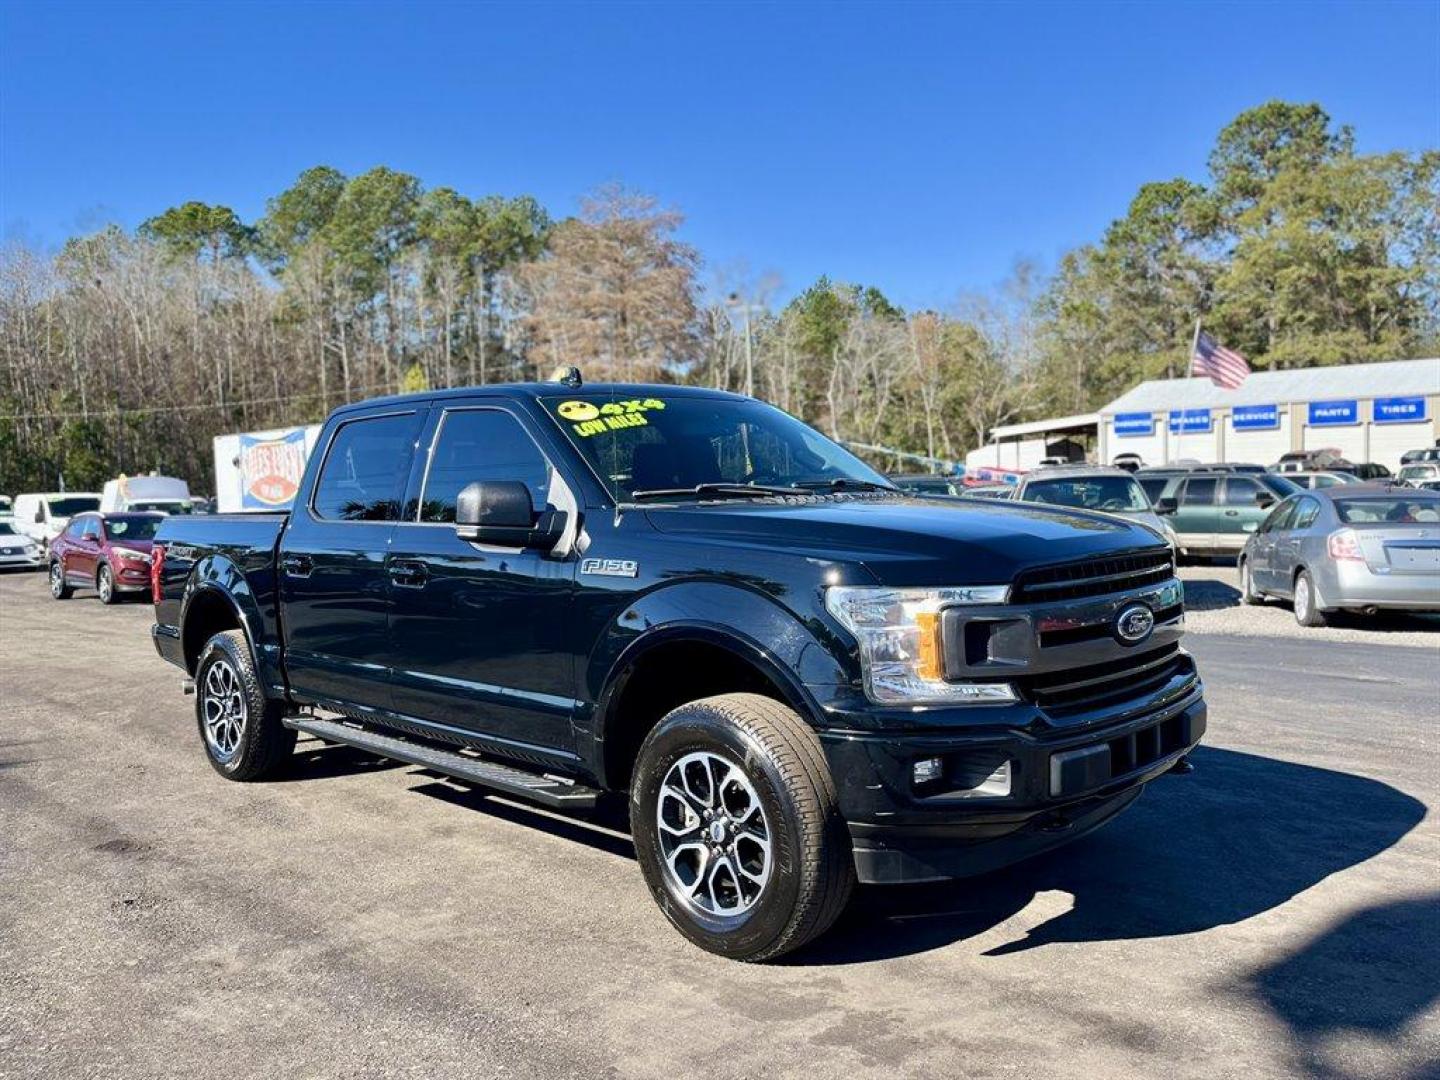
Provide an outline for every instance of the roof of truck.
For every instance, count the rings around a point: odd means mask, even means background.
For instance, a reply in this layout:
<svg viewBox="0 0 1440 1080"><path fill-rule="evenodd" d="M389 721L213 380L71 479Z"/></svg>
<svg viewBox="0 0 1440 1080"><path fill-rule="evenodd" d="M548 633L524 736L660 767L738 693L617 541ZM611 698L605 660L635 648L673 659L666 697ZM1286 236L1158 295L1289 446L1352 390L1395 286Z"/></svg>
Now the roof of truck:
<svg viewBox="0 0 1440 1080"><path fill-rule="evenodd" d="M711 388L665 384L596 382L573 386L557 382L529 382L525 383L499 383L428 391L368 399L339 407L336 412L347 412L380 405L387 406L425 403L478 396L520 398L586 397L597 395L609 395L619 399L638 397L705 397L734 400L751 400L742 395Z"/></svg>

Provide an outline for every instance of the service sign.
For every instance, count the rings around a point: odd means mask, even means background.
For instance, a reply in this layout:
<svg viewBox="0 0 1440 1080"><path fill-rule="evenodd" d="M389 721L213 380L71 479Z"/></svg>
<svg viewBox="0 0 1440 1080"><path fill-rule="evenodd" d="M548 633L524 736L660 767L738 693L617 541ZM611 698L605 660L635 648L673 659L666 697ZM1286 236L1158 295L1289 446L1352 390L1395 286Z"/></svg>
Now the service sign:
<svg viewBox="0 0 1440 1080"><path fill-rule="evenodd" d="M1154 415L1150 412L1116 414L1113 421L1113 429L1116 436L1123 437L1150 436L1154 434Z"/></svg>
<svg viewBox="0 0 1440 1080"><path fill-rule="evenodd" d="M1278 429L1280 425L1280 415L1278 405L1274 404L1237 406L1232 408L1231 419L1233 429L1237 431L1252 430L1269 430Z"/></svg>
<svg viewBox="0 0 1440 1080"><path fill-rule="evenodd" d="M304 428L297 428L267 439L244 434L240 435L239 469L241 480L241 507L251 509L271 509L288 507L296 494L305 468L307 455Z"/></svg>
<svg viewBox="0 0 1440 1080"><path fill-rule="evenodd" d="M1352 425L1359 423L1358 401L1352 399L1348 400L1316 401L1308 404L1308 425L1313 426L1329 426Z"/></svg>
<svg viewBox="0 0 1440 1080"><path fill-rule="evenodd" d="M1171 410L1169 414L1169 431L1173 434L1208 433L1212 430L1212 416L1210 408L1193 408L1195 409Z"/></svg>
<svg viewBox="0 0 1440 1080"><path fill-rule="evenodd" d="M1376 424L1417 422L1428 419L1426 398L1419 396L1412 397L1398 397L1376 398L1373 404L1373 415Z"/></svg>

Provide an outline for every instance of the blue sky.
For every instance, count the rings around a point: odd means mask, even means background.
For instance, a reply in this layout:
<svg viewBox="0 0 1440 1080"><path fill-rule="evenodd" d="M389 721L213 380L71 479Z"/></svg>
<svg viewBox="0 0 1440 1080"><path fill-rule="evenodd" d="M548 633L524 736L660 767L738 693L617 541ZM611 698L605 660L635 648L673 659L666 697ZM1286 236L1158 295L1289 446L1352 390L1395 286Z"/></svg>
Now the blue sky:
<svg viewBox="0 0 1440 1080"><path fill-rule="evenodd" d="M558 216L574 211L579 193L612 179L656 194L688 215L683 232L714 272L778 273L784 297L821 275L878 285L905 306L945 305L963 291L991 288L1021 255L1051 266L1064 250L1097 237L1144 181L1180 175L1201 179L1215 133L1240 111L1272 97L1318 101L1339 121L1354 125L1361 151L1440 147L1440 2L1344 4L660 4L28 3L0 0L0 233L47 247L110 220L128 226L187 198L232 205L248 221L303 168L325 162L352 173L381 163L472 194L533 192Z"/></svg>

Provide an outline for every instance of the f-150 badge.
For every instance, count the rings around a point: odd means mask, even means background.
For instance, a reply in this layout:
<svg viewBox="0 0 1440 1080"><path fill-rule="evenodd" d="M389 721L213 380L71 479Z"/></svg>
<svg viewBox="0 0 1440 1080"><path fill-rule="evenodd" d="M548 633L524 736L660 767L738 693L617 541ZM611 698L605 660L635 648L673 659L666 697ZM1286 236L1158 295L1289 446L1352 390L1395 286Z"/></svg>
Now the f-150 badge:
<svg viewBox="0 0 1440 1080"><path fill-rule="evenodd" d="M586 559L581 562L580 574L635 578L638 573L638 562L634 560L608 559Z"/></svg>

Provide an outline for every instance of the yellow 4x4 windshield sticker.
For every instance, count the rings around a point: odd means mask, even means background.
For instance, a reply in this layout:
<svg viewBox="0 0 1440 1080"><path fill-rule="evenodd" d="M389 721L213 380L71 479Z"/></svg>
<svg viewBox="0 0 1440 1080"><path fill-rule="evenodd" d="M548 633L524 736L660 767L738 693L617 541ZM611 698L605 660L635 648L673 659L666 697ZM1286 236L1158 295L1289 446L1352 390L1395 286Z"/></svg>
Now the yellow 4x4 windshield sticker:
<svg viewBox="0 0 1440 1080"><path fill-rule="evenodd" d="M661 399L648 398L606 402L599 405L589 401L573 400L561 401L556 408L557 414L563 419L571 422L571 427L576 436L584 438L600 433L647 425L646 412L665 409L665 404Z"/></svg>

